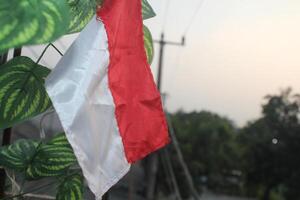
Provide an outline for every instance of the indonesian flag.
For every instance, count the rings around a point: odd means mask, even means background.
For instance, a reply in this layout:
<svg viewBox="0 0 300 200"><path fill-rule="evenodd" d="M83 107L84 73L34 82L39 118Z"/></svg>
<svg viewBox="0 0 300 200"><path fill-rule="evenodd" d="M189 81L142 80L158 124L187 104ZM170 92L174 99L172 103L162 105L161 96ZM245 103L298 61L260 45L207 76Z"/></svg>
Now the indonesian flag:
<svg viewBox="0 0 300 200"><path fill-rule="evenodd" d="M84 175L90 188L98 199L113 185L119 181L129 170L131 164L168 143L169 139L167 125L162 107L160 94L155 85L146 56L144 47L141 0L106 0L95 16L81 33L59 62L46 81L46 88L49 95L57 112L68 139L73 148Z"/></svg>

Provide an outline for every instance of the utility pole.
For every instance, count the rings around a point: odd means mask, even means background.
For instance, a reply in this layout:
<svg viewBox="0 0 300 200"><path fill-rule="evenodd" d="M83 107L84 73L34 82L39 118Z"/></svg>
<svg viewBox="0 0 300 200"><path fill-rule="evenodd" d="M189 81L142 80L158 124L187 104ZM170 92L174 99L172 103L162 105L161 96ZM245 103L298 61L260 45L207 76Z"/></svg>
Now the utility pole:
<svg viewBox="0 0 300 200"><path fill-rule="evenodd" d="M154 200L155 196L155 191L156 181L158 166L158 154L153 154L149 156L149 167L147 170L148 179L147 186L147 191L146 196L147 200ZM160 45L159 58L158 68L157 79L157 86L159 91L161 92L161 85L163 70L164 49L166 45L185 46L185 38L183 37L181 42L177 42L167 41L164 38L164 33L162 33L159 41L154 40L154 42L159 44Z"/></svg>
<svg viewBox="0 0 300 200"><path fill-rule="evenodd" d="M178 42L166 41L164 39L164 33L161 34L161 39L158 41L154 40L154 42L159 44L160 45L159 58L158 70L157 77L157 86L159 91L161 92L161 86L163 65L164 51L165 45L183 46L185 45L185 37L182 37L182 40L179 44Z"/></svg>

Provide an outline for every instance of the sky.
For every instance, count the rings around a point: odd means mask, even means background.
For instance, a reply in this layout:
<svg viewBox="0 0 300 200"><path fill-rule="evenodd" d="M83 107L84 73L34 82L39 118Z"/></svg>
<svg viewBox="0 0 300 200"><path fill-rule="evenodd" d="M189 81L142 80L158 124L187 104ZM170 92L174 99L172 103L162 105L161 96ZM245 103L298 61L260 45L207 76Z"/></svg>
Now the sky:
<svg viewBox="0 0 300 200"><path fill-rule="evenodd" d="M264 102L264 95L278 93L281 89L291 86L295 92L300 92L300 0L202 0L155 0L148 0L157 14L157 17L144 21L150 29L155 39L159 39L161 32L165 32L165 38L170 41L180 42L185 31L192 20L192 24L186 35L186 43L185 47L166 46L165 50L162 86L162 91L168 94L165 104L166 110L174 112L181 108L186 111L201 110L206 110L214 112L233 120L237 126L243 126L249 121L258 118L261 114L261 106ZM42 61L44 65L54 67L60 57L53 49L49 49ZM55 44L63 53L77 35L71 35L61 39ZM37 57L42 51L42 47L30 47L24 49L23 54ZM156 77L158 61L158 45L155 44L155 54L154 61L151 67L154 75ZM196 15L193 14L199 6L200 8Z"/></svg>
<svg viewBox="0 0 300 200"><path fill-rule="evenodd" d="M204 0L195 18L194 13L201 3L201 0L187 0L183 1L175 0L149 0L157 14L155 18L146 21L146 25L151 29L154 39L159 39L161 32L164 31L166 39L179 42L189 23L193 19L192 24L186 35L186 47L167 46L165 52L162 91L167 93L166 108L172 112L181 109L186 111L201 110L209 110L231 119L239 126L245 125L249 120L253 120L261 116L261 105L265 102L264 97L268 94L275 94L287 87L292 87L296 93L300 91L300 0ZM158 54L151 67L156 77ZM158 45L155 45L156 54L158 51Z"/></svg>

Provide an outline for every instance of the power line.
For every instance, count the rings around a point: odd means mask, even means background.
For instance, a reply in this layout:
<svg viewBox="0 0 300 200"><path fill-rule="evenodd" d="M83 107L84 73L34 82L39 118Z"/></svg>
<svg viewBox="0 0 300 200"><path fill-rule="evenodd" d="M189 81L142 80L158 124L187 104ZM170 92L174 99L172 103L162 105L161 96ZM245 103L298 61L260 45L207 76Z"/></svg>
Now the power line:
<svg viewBox="0 0 300 200"><path fill-rule="evenodd" d="M175 84L177 80L176 81L177 76L176 75L178 71L181 66L181 65L183 50L182 48L178 48L176 52L176 56L174 60L175 60L173 67L174 65L174 69L172 71L172 78L169 82L169 88L172 90L174 86L174 82Z"/></svg>
<svg viewBox="0 0 300 200"><path fill-rule="evenodd" d="M162 29L162 31L163 33L166 25L167 20L167 16L169 8L170 0L167 0L166 7L165 5L165 10L163 20Z"/></svg>
<svg viewBox="0 0 300 200"><path fill-rule="evenodd" d="M185 31L184 29L183 35L186 36L186 35L190 29L192 24L193 24L194 21L198 13L202 7L204 3L204 0L201 0L196 8L196 9L194 13L189 21L188 26L187 24Z"/></svg>
<svg viewBox="0 0 300 200"><path fill-rule="evenodd" d="M192 15L190 20L189 20L187 25L185 29L184 30L182 39L184 44L185 37L192 26L198 14L198 13L201 9L204 4L205 0L200 0L200 1L196 8L194 13ZM163 20L163 31L166 24L166 21L169 4L169 0L167 0L167 4L165 10L165 14ZM180 65L181 57L181 52L180 54L176 56L176 61L175 65ZM173 83L175 80L175 78L173 78L172 81ZM173 84L172 82L171 86ZM157 42L156 40L155 42ZM178 66L177 67L178 69Z"/></svg>

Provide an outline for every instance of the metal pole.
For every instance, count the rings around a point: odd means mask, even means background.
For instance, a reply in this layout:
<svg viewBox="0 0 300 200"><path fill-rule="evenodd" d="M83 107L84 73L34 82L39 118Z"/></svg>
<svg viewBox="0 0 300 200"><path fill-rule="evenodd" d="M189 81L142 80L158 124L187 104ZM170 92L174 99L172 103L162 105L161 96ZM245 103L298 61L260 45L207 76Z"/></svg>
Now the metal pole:
<svg viewBox="0 0 300 200"><path fill-rule="evenodd" d="M21 56L21 54L22 48L16 48L15 50L14 48L13 57L14 58L20 56Z"/></svg>

